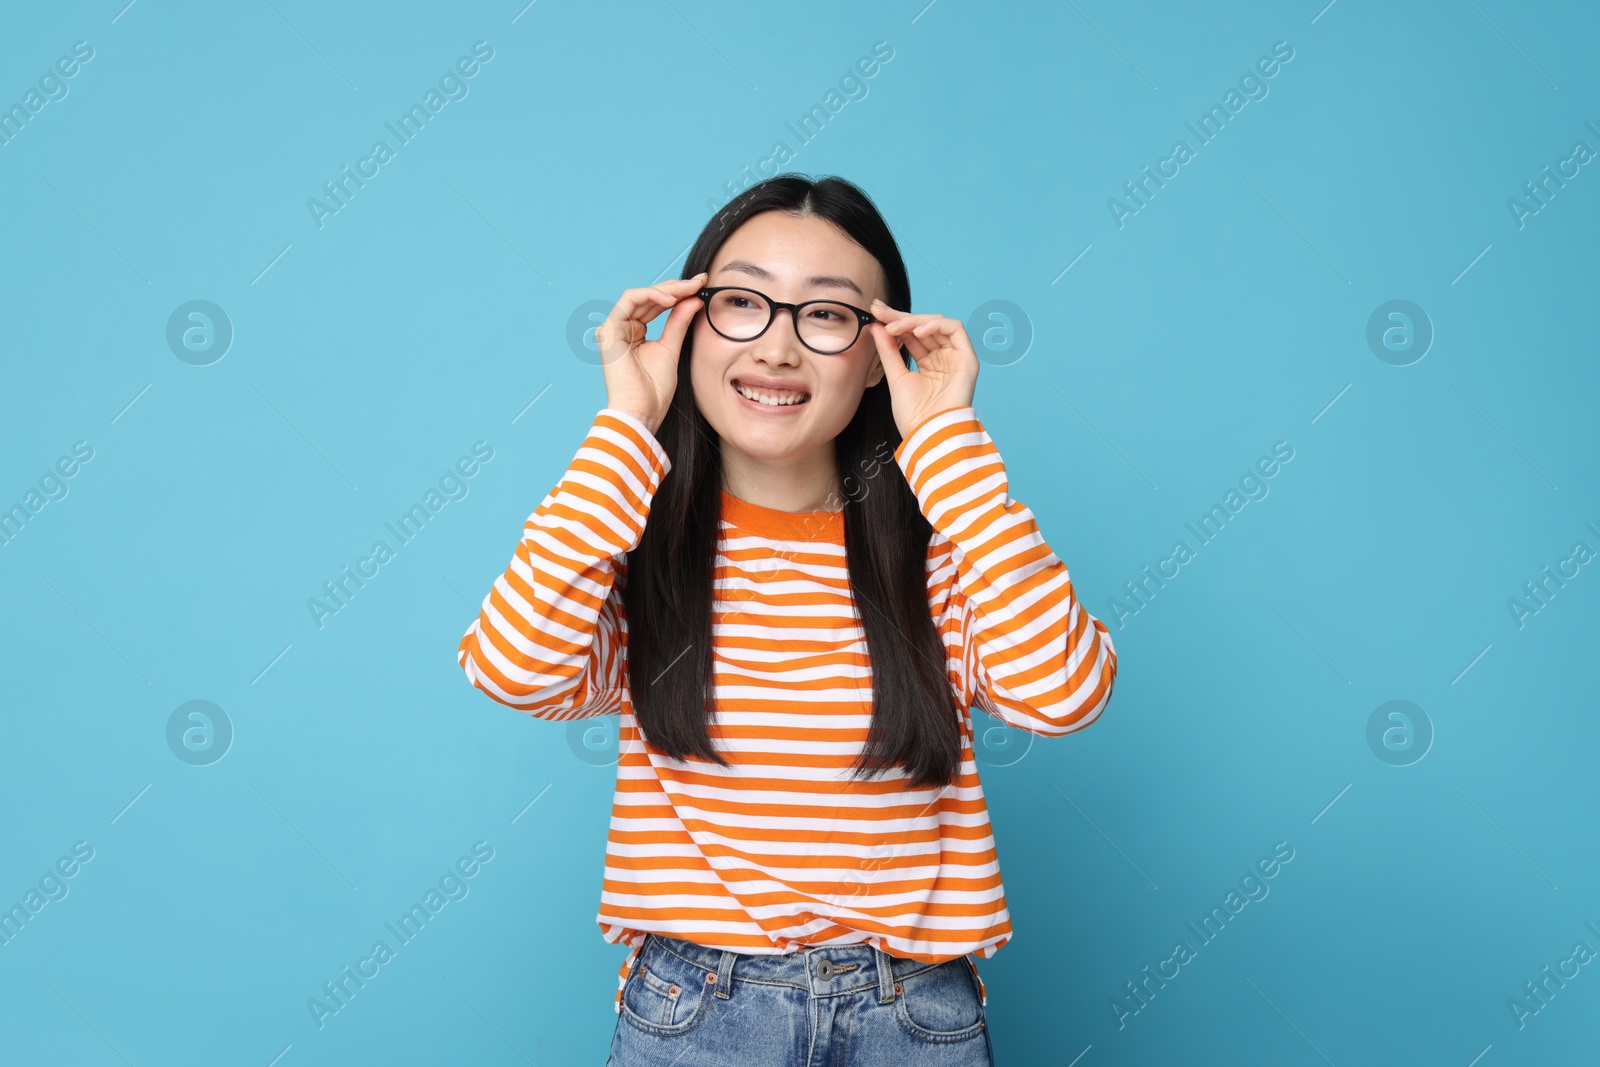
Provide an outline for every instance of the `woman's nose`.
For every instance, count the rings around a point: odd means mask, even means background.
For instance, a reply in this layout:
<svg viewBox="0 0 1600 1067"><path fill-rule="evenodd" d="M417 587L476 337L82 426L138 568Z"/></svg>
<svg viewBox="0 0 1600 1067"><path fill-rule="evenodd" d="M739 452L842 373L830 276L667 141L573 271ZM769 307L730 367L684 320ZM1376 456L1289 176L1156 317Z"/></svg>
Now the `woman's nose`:
<svg viewBox="0 0 1600 1067"><path fill-rule="evenodd" d="M757 341L756 357L765 362L787 365L798 364L803 346L797 335L793 313L787 308L780 309L769 327Z"/></svg>

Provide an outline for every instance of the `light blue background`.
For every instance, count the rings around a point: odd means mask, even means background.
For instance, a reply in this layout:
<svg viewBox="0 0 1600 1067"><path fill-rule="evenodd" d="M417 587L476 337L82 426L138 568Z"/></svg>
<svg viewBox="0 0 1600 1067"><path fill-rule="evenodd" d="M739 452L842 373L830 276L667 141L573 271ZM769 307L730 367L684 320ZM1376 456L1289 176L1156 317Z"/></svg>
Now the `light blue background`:
<svg viewBox="0 0 1600 1067"><path fill-rule="evenodd" d="M199 4L115 0L8 7L0 37L0 102L15 102L79 39L96 54L0 153L4 390L0 418L0 506L11 507L80 439L95 456L0 554L4 619L0 903L10 904L81 839L96 855L0 954L0 1060L86 1064L600 1063L611 1037L618 947L594 924L614 769L578 758L563 727L522 718L466 685L454 646L604 397L600 373L567 344L573 310L672 274L729 182L788 140L795 171L843 174L869 190L903 242L917 309L965 319L986 300L1014 301L1036 331L1026 358L984 366L975 404L1087 607L1111 623L1111 601L1280 440L1295 458L1115 636L1122 671L1103 721L1008 764L1003 736L983 769L1017 935L983 970L999 1063L1545 1064L1593 1057L1600 1020L1600 963L1591 963L1520 1030L1506 1002L1583 940L1600 952L1596 693L1600 568L1588 565L1520 629L1506 603L1600 526L1595 427L1600 167L1590 164L1519 230L1506 202L1600 123L1593 6L1499 0L1112 5L636 3ZM469 887L320 1031L305 1005L478 840L496 850ZM321 230L305 205L479 39L495 58ZM496 451L469 486L320 630L305 606L480 439ZM1106 204L1281 39L1295 58L1121 230ZM1109 1004L1280 840L1296 858L1122 1029ZM226 358L202 368L178 360L164 340L172 310L194 298L219 303L237 332ZM1420 304L1437 333L1425 359L1396 368L1367 348L1367 317L1392 298ZM237 733L225 759L195 768L167 748L167 718L192 698L221 705ZM1367 747L1367 719L1391 698L1419 704L1437 732L1425 759L1396 768ZM881 39L895 55L808 145L785 130Z"/></svg>

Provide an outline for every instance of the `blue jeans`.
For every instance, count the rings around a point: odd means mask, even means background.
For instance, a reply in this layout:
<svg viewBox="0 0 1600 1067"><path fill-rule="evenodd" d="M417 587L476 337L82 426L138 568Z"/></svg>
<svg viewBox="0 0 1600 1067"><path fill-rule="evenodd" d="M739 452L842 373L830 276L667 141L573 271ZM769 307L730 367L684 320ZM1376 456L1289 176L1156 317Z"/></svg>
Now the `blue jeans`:
<svg viewBox="0 0 1600 1067"><path fill-rule="evenodd" d="M899 1067L992 1067L992 1055L975 965L969 954L937 965L892 956L867 944L819 947L775 955L735 953L649 933L622 990L622 1006L606 1067Z"/></svg>

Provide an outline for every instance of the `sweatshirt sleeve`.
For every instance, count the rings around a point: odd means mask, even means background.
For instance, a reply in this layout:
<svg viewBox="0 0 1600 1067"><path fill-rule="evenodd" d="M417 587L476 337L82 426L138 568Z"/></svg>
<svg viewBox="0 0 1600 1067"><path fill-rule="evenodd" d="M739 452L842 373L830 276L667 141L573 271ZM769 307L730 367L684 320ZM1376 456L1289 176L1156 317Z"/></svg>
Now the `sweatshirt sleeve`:
<svg viewBox="0 0 1600 1067"><path fill-rule="evenodd" d="M615 579L626 570L625 555L639 544L654 493L671 466L666 453L650 431L633 416L608 407L599 412L562 479L525 522L512 559L485 597L479 615L458 643L457 658L470 683L497 701L538 719L565 720L620 712L620 695L626 684L622 611Z"/></svg>
<svg viewBox="0 0 1600 1067"><path fill-rule="evenodd" d="M1095 721L1109 701L1118 664L1108 628L1086 610L1076 596L1066 567L1047 545L1029 508L1009 497L1007 475L999 453L970 406L946 409L925 417L900 444L895 456L935 533L930 543L931 585L943 570L949 598L940 629L953 632L963 706L976 705L1012 726L1046 737L1077 731Z"/></svg>

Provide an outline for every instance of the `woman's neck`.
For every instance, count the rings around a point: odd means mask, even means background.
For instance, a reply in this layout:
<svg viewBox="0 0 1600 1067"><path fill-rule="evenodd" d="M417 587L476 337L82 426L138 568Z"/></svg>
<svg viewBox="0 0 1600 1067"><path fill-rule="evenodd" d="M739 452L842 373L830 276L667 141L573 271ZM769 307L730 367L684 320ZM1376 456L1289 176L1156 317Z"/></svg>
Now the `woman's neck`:
<svg viewBox="0 0 1600 1067"><path fill-rule="evenodd" d="M752 457L722 442L723 487L732 495L749 503L785 512L836 511L843 505L839 492L836 460L831 446L819 448L811 455L799 459L779 462Z"/></svg>

